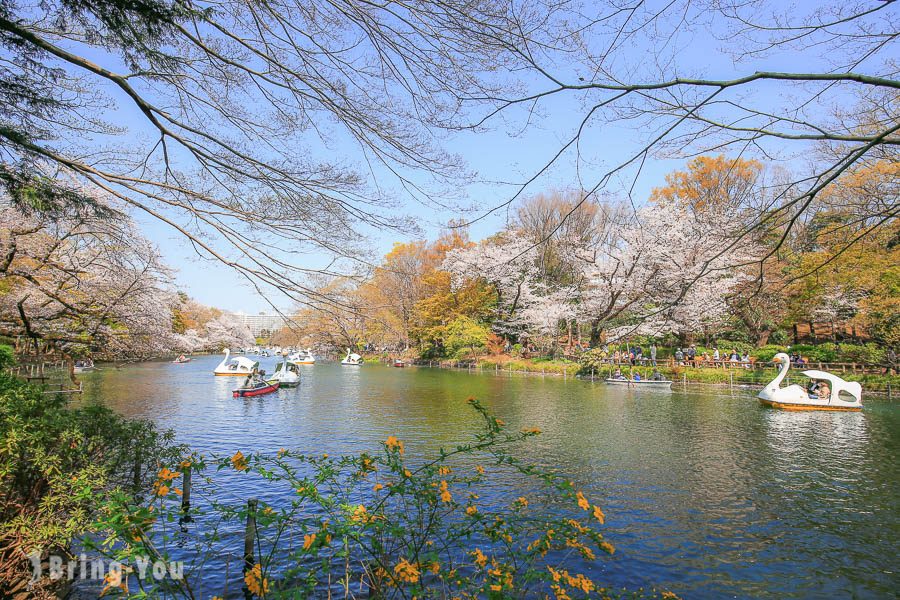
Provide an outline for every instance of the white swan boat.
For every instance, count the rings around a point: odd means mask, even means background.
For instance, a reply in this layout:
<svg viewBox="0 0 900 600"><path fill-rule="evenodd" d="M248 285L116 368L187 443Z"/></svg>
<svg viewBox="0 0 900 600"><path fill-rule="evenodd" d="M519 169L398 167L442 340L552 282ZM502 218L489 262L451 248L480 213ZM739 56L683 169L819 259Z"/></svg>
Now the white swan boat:
<svg viewBox="0 0 900 600"><path fill-rule="evenodd" d="M316 363L316 359L312 352L308 347L305 351L299 351L295 353L288 357L288 360L293 363L299 365L310 365Z"/></svg>
<svg viewBox="0 0 900 600"><path fill-rule="evenodd" d="M297 387L300 382L300 370L298 366L292 362L288 361L286 356L282 362L276 365L275 371L272 376L267 380L270 382L278 382L281 388L288 388Z"/></svg>
<svg viewBox="0 0 900 600"><path fill-rule="evenodd" d="M341 362L342 365L353 366L357 366L361 365L364 361L360 355L356 353L352 353L348 347L346 356Z"/></svg>
<svg viewBox="0 0 900 600"><path fill-rule="evenodd" d="M225 352L225 356L221 363L215 368L214 373L217 376L246 376L254 372L259 366L258 361L254 361L244 356L238 356L231 359L230 350L226 348Z"/></svg>
<svg viewBox="0 0 900 600"><path fill-rule="evenodd" d="M862 409L861 397L862 389L858 382L848 382L835 375L820 370L808 370L801 372L804 376L819 382L826 382L830 388L830 392L825 398L811 392L799 385L792 385L782 388L781 384L790 368L790 359L786 353L778 353L772 361L779 366L779 372L775 379L759 392L758 397L761 403L776 408L787 410L813 410L858 411ZM849 397L842 397L842 393Z"/></svg>

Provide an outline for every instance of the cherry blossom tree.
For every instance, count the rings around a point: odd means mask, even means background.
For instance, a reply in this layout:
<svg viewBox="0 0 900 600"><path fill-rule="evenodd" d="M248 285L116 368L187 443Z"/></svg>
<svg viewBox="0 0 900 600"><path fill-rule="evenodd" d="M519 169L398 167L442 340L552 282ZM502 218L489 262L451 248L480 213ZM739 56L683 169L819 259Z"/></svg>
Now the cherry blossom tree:
<svg viewBox="0 0 900 600"><path fill-rule="evenodd" d="M96 206L74 205L51 217L40 213L28 214L10 205L0 209L0 272L3 276L3 288L0 292L0 331L9 336L23 336L33 342L49 342L65 349L100 350L110 355L134 357L154 356L169 349L172 342L171 312L174 296L169 286L171 274L162 263L156 249L138 233L127 217L96 199Z"/></svg>

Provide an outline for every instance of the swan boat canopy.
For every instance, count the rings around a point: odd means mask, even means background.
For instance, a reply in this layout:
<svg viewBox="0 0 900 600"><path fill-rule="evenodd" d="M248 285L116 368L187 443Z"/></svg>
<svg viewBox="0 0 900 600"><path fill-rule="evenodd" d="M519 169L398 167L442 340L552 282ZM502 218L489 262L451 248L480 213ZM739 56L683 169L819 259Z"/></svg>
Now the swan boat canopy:
<svg viewBox="0 0 900 600"><path fill-rule="evenodd" d="M315 364L316 360L311 350L309 348L304 351L299 351L289 356L288 359L291 362L298 365L303 364Z"/></svg>
<svg viewBox="0 0 900 600"><path fill-rule="evenodd" d="M359 354L355 353L351 353L351 351L348 347L346 356L341 362L342 365L357 366L363 364L363 359Z"/></svg>
<svg viewBox="0 0 900 600"><path fill-rule="evenodd" d="M214 373L217 376L246 376L254 372L259 366L258 361L254 361L244 356L238 356L230 359L230 350L226 348L224 360L215 368Z"/></svg>
<svg viewBox="0 0 900 600"><path fill-rule="evenodd" d="M803 375L815 381L827 383L831 392L826 396L822 396L799 385L789 385L782 388L781 384L790 368L790 359L786 353L778 353L772 361L779 366L779 375L757 394L760 402L771 407L789 410L815 410L858 411L862 409L861 397L862 389L858 382L848 382L833 374L817 370L802 371Z"/></svg>
<svg viewBox="0 0 900 600"><path fill-rule="evenodd" d="M287 388L299 386L300 381L300 368L295 364L288 361L286 357L283 361L276 365L275 372L268 380L270 382L278 382L282 388Z"/></svg>

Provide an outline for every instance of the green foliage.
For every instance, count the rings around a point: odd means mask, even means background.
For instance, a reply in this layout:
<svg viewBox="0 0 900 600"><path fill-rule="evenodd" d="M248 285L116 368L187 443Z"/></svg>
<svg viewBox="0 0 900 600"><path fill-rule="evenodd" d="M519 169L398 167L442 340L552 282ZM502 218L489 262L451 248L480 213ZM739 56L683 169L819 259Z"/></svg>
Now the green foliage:
<svg viewBox="0 0 900 600"><path fill-rule="evenodd" d="M856 363L879 364L885 360L885 350L874 344L859 345L855 344L836 344L831 342L815 345L800 344L791 346L769 345L754 350L751 356L761 361L770 361L776 353L783 352L791 354L796 352L811 362L842 363Z"/></svg>
<svg viewBox="0 0 900 600"><path fill-rule="evenodd" d="M69 409L62 395L45 395L39 388L0 372L0 489L0 537L6 549L0 560L0 571L11 574L23 568L22 557L34 551L65 551L73 538L87 531L97 515L98 499L107 493L133 485L135 456L139 454L145 464L155 464L157 460L168 460L177 450L170 446L171 434L160 434L150 422L128 420L101 406Z"/></svg>
<svg viewBox="0 0 900 600"><path fill-rule="evenodd" d="M766 362L770 362L777 353L782 352L786 352L786 347L781 345L771 344L773 345L767 345L754 349L751 353L751 357L757 361Z"/></svg>
<svg viewBox="0 0 900 600"><path fill-rule="evenodd" d="M189 467L198 474L193 491L210 501L192 510L194 521L240 530L251 509L257 522L256 563L243 579L250 593L257 597L308 597L318 595L329 582L381 598L493 598L538 596L550 590L582 597L600 591L600 585L574 570L615 551L600 531L606 515L566 478L522 461L520 444L541 432L535 430L511 431L474 399L468 400L482 421L472 440L428 457L406 460L403 442L390 435L377 452L335 457L282 450L275 454L198 457L160 470L152 501L136 505L119 496L108 501L101 525L109 536L103 548L116 560L132 566L141 558L168 560L171 541L159 531L179 516L178 469ZM220 562L228 558L219 529L211 527L199 532L192 562L205 568L225 570ZM235 477L262 479L275 496L291 495L294 499L282 505L248 504L233 493ZM189 581L166 583L168 597L197 597ZM497 480L527 491L523 497L497 491ZM225 477L203 472L211 469L228 472Z"/></svg>
<svg viewBox="0 0 900 600"><path fill-rule="evenodd" d="M490 330L487 326L479 323L470 317L464 316L458 316L447 325L444 341L444 346L448 355L457 358L463 358L470 354L476 354L485 347Z"/></svg>
<svg viewBox="0 0 900 600"><path fill-rule="evenodd" d="M8 368L13 365L15 361L13 348L7 345L0 344L0 369L4 369Z"/></svg>

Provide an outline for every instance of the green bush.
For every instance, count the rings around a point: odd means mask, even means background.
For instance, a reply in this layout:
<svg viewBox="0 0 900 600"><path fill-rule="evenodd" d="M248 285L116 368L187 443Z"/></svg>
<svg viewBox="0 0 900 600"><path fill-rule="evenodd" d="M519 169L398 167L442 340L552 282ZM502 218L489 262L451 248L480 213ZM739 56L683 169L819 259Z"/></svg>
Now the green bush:
<svg viewBox="0 0 900 600"><path fill-rule="evenodd" d="M0 369L5 369L13 365L15 361L12 347L5 345L0 345Z"/></svg>
<svg viewBox="0 0 900 600"><path fill-rule="evenodd" d="M445 348L448 355L458 359L466 358L470 355L476 354L485 347L486 341L490 332L487 326L479 323L470 317L460 316L449 323L446 329L446 336L444 342Z"/></svg>
<svg viewBox="0 0 900 600"><path fill-rule="evenodd" d="M35 551L66 553L73 538L86 532L97 515L98 498L117 489L133 489L135 455L143 456L142 463L154 467L160 460L169 460L181 450L171 445L171 433L160 434L150 422L128 420L101 406L69 409L63 396L42 394L41 389L4 373L0 373L0 477L0 547L0 589L10 589L19 583L28 581L28 562L23 558ZM148 486L155 471L142 473L144 482Z"/></svg>

